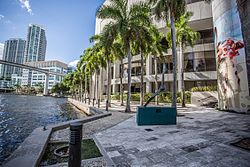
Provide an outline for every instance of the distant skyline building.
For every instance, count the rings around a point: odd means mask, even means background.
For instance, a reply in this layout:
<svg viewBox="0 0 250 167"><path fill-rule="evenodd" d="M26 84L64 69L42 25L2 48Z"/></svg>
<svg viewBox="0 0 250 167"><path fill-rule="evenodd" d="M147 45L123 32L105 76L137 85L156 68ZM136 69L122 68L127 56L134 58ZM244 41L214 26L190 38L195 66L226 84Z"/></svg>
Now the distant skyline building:
<svg viewBox="0 0 250 167"><path fill-rule="evenodd" d="M3 60L16 63L23 64L24 58L24 54L26 42L24 39L17 38L13 38L6 41L5 42L3 56ZM11 78L12 73L13 74L17 74L19 76L23 75L22 74L22 69L15 67L6 65L2 65L1 76L7 78Z"/></svg>
<svg viewBox="0 0 250 167"><path fill-rule="evenodd" d="M44 61L45 59L47 42L46 37L45 30L42 26L33 24L30 24L28 28L27 41L26 45L25 58L25 62L29 62Z"/></svg>
<svg viewBox="0 0 250 167"><path fill-rule="evenodd" d="M3 45L3 43L0 43L0 60L4 59L3 58L4 43ZM2 65L0 63L0 76L1 78Z"/></svg>
<svg viewBox="0 0 250 167"><path fill-rule="evenodd" d="M56 60L54 61L45 61L31 62L27 62L24 64L31 66L32 66L43 69L49 70L49 71L58 73L67 74L68 65L62 62ZM44 73L41 73L36 71L32 71L27 69L23 69L23 74L22 81L21 85L23 86L27 85L28 86L36 87L38 85L44 85L45 81L45 77L46 77ZM61 82L63 78L62 76L49 75L49 82L48 89L50 89L56 84Z"/></svg>

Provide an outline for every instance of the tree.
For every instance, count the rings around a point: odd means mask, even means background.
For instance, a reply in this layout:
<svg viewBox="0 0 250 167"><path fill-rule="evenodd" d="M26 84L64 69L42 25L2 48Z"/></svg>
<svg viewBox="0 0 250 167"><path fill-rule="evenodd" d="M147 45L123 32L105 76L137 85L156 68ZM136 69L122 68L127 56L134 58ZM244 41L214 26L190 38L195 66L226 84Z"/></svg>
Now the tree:
<svg viewBox="0 0 250 167"><path fill-rule="evenodd" d="M177 45L179 45L180 54L179 59L179 68L180 66L178 73L180 74L179 78L181 78L181 80L178 84L181 89L182 107L185 107L185 94L184 75L184 67L183 63L184 59L183 51L188 43L191 47L193 47L195 43L199 38L200 37L199 33L192 30L188 24L188 22L193 14L192 12L186 12L185 14L181 16L179 20L175 23L176 31L176 41ZM171 41L171 34L169 33L168 32L167 37L168 41Z"/></svg>
<svg viewBox="0 0 250 167"><path fill-rule="evenodd" d="M165 46L162 44L163 34L159 33L158 29L154 26L151 26L150 31L151 36L152 38L152 42L150 46L151 47L150 50L152 55L154 55L154 62L155 78L155 92L157 92L159 87L158 84L158 70L157 66L158 62L158 59L163 59L163 51L167 51L167 47L169 46ZM155 100L155 101L158 106L158 98L156 95ZM163 81L164 83L164 80Z"/></svg>
<svg viewBox="0 0 250 167"><path fill-rule="evenodd" d="M103 50L104 59L106 60L107 66L107 74L108 82L107 86L106 105L106 111L110 110L109 109L109 106L111 106L110 99L111 101L111 63L113 60L113 58L111 52L112 46L117 34L116 29L115 30L112 26L114 25L112 23L108 23L110 24L105 25L102 32L98 35L96 35L90 38L90 41L96 41L95 45L97 49L102 50Z"/></svg>
<svg viewBox="0 0 250 167"><path fill-rule="evenodd" d="M175 24L175 23L185 11L186 9L186 4L185 0L148 0L149 2L152 6L152 12L157 20L164 19L167 23L170 18L171 28L171 37L173 61L173 90L172 103L172 107L176 107L177 96L176 95L176 90L177 84L176 86L177 80L177 75L176 66L177 62L176 43Z"/></svg>
<svg viewBox="0 0 250 167"><path fill-rule="evenodd" d="M120 77L119 75L120 79L120 105L123 106L124 106L123 93L123 75L124 69L123 60L125 56L125 51L120 39L121 38L117 38L114 43L113 43L111 52L115 59L118 59L120 62Z"/></svg>
<svg viewBox="0 0 250 167"><path fill-rule="evenodd" d="M106 5L101 6L98 10L97 13L97 17L101 19L109 19L110 21L110 29L116 30L117 34L121 37L124 48L125 48L128 60L128 90L126 106L125 112L131 112L130 104L131 90L131 56L132 58L131 51L131 47L132 41L136 40L137 38L137 32L142 28L145 26L150 24L149 9L147 4L145 3L139 2L130 6L128 3L128 0L110 0L110 3Z"/></svg>
<svg viewBox="0 0 250 167"><path fill-rule="evenodd" d="M150 51L151 47L150 47L153 41L153 39L150 33L151 32L149 27L153 26L151 25L148 27L142 27L137 33L137 38L133 43L132 48L133 46L133 52L134 50L135 54L139 53L141 58L140 65L141 63L140 81L141 79L140 86L140 105L143 106L144 100L144 57L145 59L148 55Z"/></svg>

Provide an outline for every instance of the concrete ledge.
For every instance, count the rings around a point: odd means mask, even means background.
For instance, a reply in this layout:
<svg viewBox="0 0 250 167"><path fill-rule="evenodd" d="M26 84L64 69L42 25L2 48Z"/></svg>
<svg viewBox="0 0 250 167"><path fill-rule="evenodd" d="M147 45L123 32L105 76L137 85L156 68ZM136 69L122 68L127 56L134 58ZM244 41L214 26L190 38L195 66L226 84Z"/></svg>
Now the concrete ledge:
<svg viewBox="0 0 250 167"><path fill-rule="evenodd" d="M69 127L71 123L79 122L83 124L89 122L106 117L113 115L110 113L104 113L106 114L101 114L93 116L75 120L64 122L54 125L52 125L48 126L46 130L43 130L43 127L36 128L24 141L12 154L6 161L8 161L2 166L5 167L35 167L39 166L41 160L45 151L52 132L63 129Z"/></svg>
<svg viewBox="0 0 250 167"><path fill-rule="evenodd" d="M92 113L91 112L90 107L88 105L78 101L71 98L66 99L73 105L78 108L78 109L82 111L89 116L94 114Z"/></svg>

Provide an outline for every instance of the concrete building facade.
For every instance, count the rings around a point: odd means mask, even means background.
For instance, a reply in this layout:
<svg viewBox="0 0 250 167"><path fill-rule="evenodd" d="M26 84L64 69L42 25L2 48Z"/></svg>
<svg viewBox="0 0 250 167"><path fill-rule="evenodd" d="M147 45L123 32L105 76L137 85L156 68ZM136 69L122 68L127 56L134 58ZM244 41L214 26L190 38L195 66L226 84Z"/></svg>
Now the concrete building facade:
<svg viewBox="0 0 250 167"><path fill-rule="evenodd" d="M25 62L42 61L46 60L45 59L47 42L46 38L45 29L41 26L33 24L30 24L28 28L27 39L25 54Z"/></svg>
<svg viewBox="0 0 250 167"><path fill-rule="evenodd" d="M206 86L217 86L218 91L219 109L226 110L233 110L239 112L250 112L250 53L250 32L249 28L250 24L249 16L250 12L250 1L244 0L214 0L209 3L204 2L204 0L186 0L187 6L187 11L194 12L189 22L189 26L194 30L200 33L201 37L193 47L187 46L184 51L184 78L185 90L189 90L193 87ZM172 92L172 85L173 79L172 68L173 70L171 48L165 55L165 62L155 61L154 56L150 54L147 58L144 65L145 70L144 77L144 84L145 92L155 92L157 88L155 82L160 82L163 63L166 63L168 71L165 75L165 81L166 91ZM119 92L120 77L121 71L120 67L124 65L123 80L125 91L127 90L127 59L125 58L122 65L118 62L113 63L111 71L112 77L112 93ZM132 81L131 92L140 92L140 76L141 68L139 55L132 57ZM101 85L99 86L103 94L106 94L105 89L107 82L106 72L102 69L102 74L100 75ZM100 33L102 29L108 21L96 18L96 34ZM160 31L166 34L166 23L163 21L153 21ZM180 62L180 56L178 48L177 51L177 80L179 83L181 79ZM136 0L129 0L129 5L138 1ZM157 68L153 68L155 63L157 63ZM178 86L178 92L182 89ZM110 3L106 0L104 4Z"/></svg>
<svg viewBox="0 0 250 167"><path fill-rule="evenodd" d="M26 62L25 64L27 65L36 67L48 70L52 72L67 74L67 68L68 68L67 64L63 63L59 61L39 61L37 62ZM44 85L45 83L46 78L46 74L35 71L27 70L28 69L23 69L22 86L27 85L35 87L36 86L40 85ZM48 85L48 89L50 89L56 84L61 82L63 78L62 76L49 75Z"/></svg>
<svg viewBox="0 0 250 167"><path fill-rule="evenodd" d="M194 30L200 33L201 37L200 39L192 49L189 45L184 51L184 63L185 71L184 75L185 85L185 89L188 90L193 87L200 86L209 86L217 84L216 63L215 57L213 29L212 8L211 4L206 3L202 0L187 0L187 10L193 12L193 16L191 18L189 22L190 27ZM173 69L171 48L165 55L165 62L158 61L160 60L155 61L153 55L149 55L145 61L145 65L144 84L145 92L155 92L156 89L155 84L155 75L157 75L157 81L160 86L162 67L166 62L168 71L165 75L165 81L166 91L172 91L172 84L173 80L172 69ZM131 88L132 92L140 92L140 73L141 69L140 62L140 56L138 55L132 57L132 84ZM112 93L119 92L119 86L120 82L119 78L121 73L120 68L121 64L117 62L113 64L111 72L112 74ZM102 29L108 21L104 20L104 21L97 18L96 21L96 34L100 33ZM154 23L162 33L166 34L166 23L163 21L154 21ZM126 75L127 67L127 61L126 57L123 61L124 70L123 74L124 89L127 90L127 79ZM104 86L107 82L106 79L106 75L101 75L101 77L104 77ZM129 5L137 1L134 0L130 0ZM156 62L157 62L157 69L154 68ZM180 76L180 70L178 70L178 76ZM101 90L106 90L103 86ZM180 91L181 87L178 87L178 91ZM181 77L178 77L179 82ZM106 0L105 3L109 3Z"/></svg>
<svg viewBox="0 0 250 167"><path fill-rule="evenodd" d="M22 64L24 60L24 53L25 49L26 41L22 39L14 39L14 38L6 41L4 47L3 60L5 60L11 62ZM7 78L11 79L11 75L13 74L17 74L19 76L23 75L22 74L22 69L15 67L6 65L2 65L2 67L1 76Z"/></svg>
<svg viewBox="0 0 250 167"><path fill-rule="evenodd" d="M0 60L4 59L3 58L4 44L0 43ZM2 69L2 65L0 63L0 78L2 73L2 71L1 73Z"/></svg>
<svg viewBox="0 0 250 167"><path fill-rule="evenodd" d="M215 34L216 54L217 69L218 83L218 90L219 100L218 107L223 110L232 110L240 112L250 112L249 77L249 46L249 36L247 35L249 32L247 25L249 26L249 18L245 18L250 15L249 14L250 5L249 1L233 0L212 0L213 17L214 29Z"/></svg>

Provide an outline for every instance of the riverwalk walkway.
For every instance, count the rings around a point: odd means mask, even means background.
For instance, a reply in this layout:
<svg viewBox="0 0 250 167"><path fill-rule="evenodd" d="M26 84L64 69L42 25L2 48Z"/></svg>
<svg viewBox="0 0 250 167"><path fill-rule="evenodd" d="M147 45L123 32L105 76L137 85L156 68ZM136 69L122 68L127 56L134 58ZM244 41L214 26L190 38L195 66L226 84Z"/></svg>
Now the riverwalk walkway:
<svg viewBox="0 0 250 167"><path fill-rule="evenodd" d="M111 164L120 167L171 167L175 166L186 167L215 167L217 166L222 167L226 166L241 167L250 167L250 152L230 144L244 138L250 138L250 115L224 112L213 109L189 106L185 108L178 107L177 125L159 126L136 126L136 116L135 112L138 105L137 103L132 103L132 113L124 113L125 107L120 106L118 102L113 102L109 112L113 115L95 121L84 123L83 128L83 138L94 138L100 148L104 156L90 161L86 160L82 161L83 166L99 166L105 167ZM69 141L69 128L65 127L52 132L48 142ZM100 109L94 108L106 114L105 108L105 104L101 103ZM68 163L63 163L50 166L57 167L66 167Z"/></svg>
<svg viewBox="0 0 250 167"><path fill-rule="evenodd" d="M246 167L250 166L250 151L245 150L231 145L229 144L243 138L250 137L250 115L247 115L232 113L217 111L213 109L197 108L189 108L178 117L177 121L177 125L161 126L137 126L135 120L135 116L107 130L95 134L95 136L110 157L117 166L123 167L132 166L137 167L141 166L150 167L165 167L169 166L188 167L194 166L201 167L205 166L210 167L226 167L230 166L235 167Z"/></svg>
<svg viewBox="0 0 250 167"><path fill-rule="evenodd" d="M177 125L161 126L136 126L135 113L127 114L123 112L125 108L120 106L118 102L113 102L110 110L113 115L84 125L83 130L84 137L88 137L94 134L94 137L105 151L107 155L117 167L123 167L171 167L175 166L192 167L204 167L202 166L213 167L217 166L222 167L234 166L245 167L250 166L250 151L245 150L230 144L244 138L250 138L250 115L241 114L218 111L214 109L190 106L186 108L178 108ZM66 129L53 133L51 140L67 140L70 131ZM132 109L134 113L138 104L132 104ZM105 104L102 102L100 109L105 110Z"/></svg>
<svg viewBox="0 0 250 167"><path fill-rule="evenodd" d="M199 108L189 108L185 111L179 112L179 116L177 119L177 125L159 126L137 126L135 120L135 116L111 128L95 134L96 138L105 150L116 166L121 167L141 167L171 167L175 166L182 167L217 167L215 166L222 167L250 167L250 151L233 146L230 144L241 139L250 137L250 115L232 113L217 111L213 109Z"/></svg>

